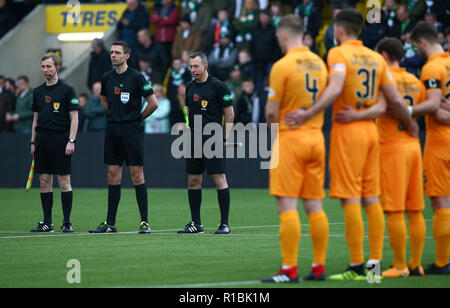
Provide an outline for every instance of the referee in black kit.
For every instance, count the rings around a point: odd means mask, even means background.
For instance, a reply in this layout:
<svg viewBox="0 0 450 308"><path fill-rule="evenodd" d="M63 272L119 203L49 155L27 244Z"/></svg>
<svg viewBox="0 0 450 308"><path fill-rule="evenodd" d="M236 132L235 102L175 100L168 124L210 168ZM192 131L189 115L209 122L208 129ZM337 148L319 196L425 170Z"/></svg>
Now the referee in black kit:
<svg viewBox="0 0 450 308"><path fill-rule="evenodd" d="M70 176L71 172L71 157L75 150L75 140L78 127L78 110L80 109L74 88L59 79L57 74L60 68L60 60L56 54L48 53L41 58L41 68L46 82L33 90L32 110L34 114L31 141L31 152L35 160L35 172L39 175L41 190L41 201L45 220L30 232L54 232L52 221L53 193L53 175L57 175L59 185L61 192L61 200L64 219L61 231L68 233L73 231L70 220L73 198Z"/></svg>
<svg viewBox="0 0 450 308"><path fill-rule="evenodd" d="M195 52L190 55L190 67L194 80L188 83L186 87L186 107L188 108L189 124L191 131L191 149L193 154L195 134L202 134L203 127L209 123L217 123L226 127L222 129L224 144L232 127L234 116L232 97L231 93L224 83L209 74L207 70L208 66L207 58L205 54L201 52ZM203 152L203 158L195 158L194 155L186 159L186 170L188 174L188 197L190 208L192 221L187 224L185 229L178 231L179 234L186 234L203 233L204 229L201 223L200 210L202 199L201 187L204 170L206 169L207 173L212 176L216 186L221 216L221 221L215 234L230 234L230 229L228 223L230 204L230 193L227 182L225 172L225 158L206 158ZM200 123L194 123L194 116L201 116ZM202 131L198 132L193 129L197 126L201 126ZM207 138L202 136L202 146Z"/></svg>
<svg viewBox="0 0 450 308"><path fill-rule="evenodd" d="M122 166L124 162L130 168L131 178L134 185L141 219L139 230L141 234L152 233L148 221L148 200L143 169L144 160L143 141L144 128L141 123L157 109L158 103L151 86L139 72L127 66L127 61L131 55L131 50L127 43L122 41L117 41L112 44L110 54L114 69L104 74L101 83L101 103L107 110L107 116L108 122L105 135L104 154L104 162L108 167L108 208L106 221L101 223L96 229L88 231L92 233L98 233L117 232L115 225L118 206L121 194ZM148 103L147 107L142 112L142 96Z"/></svg>

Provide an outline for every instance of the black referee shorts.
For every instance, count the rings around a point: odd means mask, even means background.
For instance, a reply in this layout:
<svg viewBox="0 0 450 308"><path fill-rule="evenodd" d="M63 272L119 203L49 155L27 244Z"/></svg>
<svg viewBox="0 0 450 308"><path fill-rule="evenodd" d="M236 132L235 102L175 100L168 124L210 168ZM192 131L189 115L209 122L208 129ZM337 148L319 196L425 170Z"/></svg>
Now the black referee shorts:
<svg viewBox="0 0 450 308"><path fill-rule="evenodd" d="M38 174L66 175L71 174L71 155L66 155L65 152L69 136L68 134L48 134L38 133L36 134L35 161L35 172Z"/></svg>
<svg viewBox="0 0 450 308"><path fill-rule="evenodd" d="M225 150L223 153L223 158L214 157L210 158L206 158L204 155L200 158L194 158L194 152L195 150L194 145L194 141L193 132L191 132L191 158L186 158L186 170L187 174L203 174L206 169L208 175L217 174L224 174L226 169ZM202 136L202 147L203 147L207 139L212 136ZM214 147L212 150L214 151Z"/></svg>
<svg viewBox="0 0 450 308"><path fill-rule="evenodd" d="M125 161L127 166L144 166L144 148L143 144L144 128L139 121L134 122L114 123L108 123L105 132L104 155L104 163L107 165L117 165L122 166Z"/></svg>

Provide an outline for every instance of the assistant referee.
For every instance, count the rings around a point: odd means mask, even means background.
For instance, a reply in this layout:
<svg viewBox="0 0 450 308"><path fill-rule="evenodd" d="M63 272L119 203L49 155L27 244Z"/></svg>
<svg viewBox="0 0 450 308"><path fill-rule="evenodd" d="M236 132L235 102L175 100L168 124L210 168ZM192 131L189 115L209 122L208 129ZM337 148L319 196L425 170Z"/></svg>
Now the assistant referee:
<svg viewBox="0 0 450 308"><path fill-rule="evenodd" d="M232 97L231 93L224 83L212 76L208 72L208 67L207 56L202 52L195 52L190 55L190 67L194 80L187 84L186 91L186 106L188 110L189 122L191 130L191 149L194 149L194 134L202 134L202 146L210 136L203 136L202 132L204 126L210 123L216 123L225 126L222 130L223 138L225 144L233 122L234 116ZM192 221L187 224L183 230L178 231L179 234L203 233L204 229L201 223L200 212L202 197L201 185L202 181L202 176L206 168L207 175L211 175L216 185L218 199L221 215L221 221L215 234L230 234L230 229L228 223L230 204L230 193L225 172L225 158L214 157L212 158L206 158L204 152L201 158L196 158L192 150L191 157L186 159L186 170L188 174L188 197L190 208ZM200 123L195 123L196 118L200 116ZM201 131L195 131L195 127L202 127Z"/></svg>
<svg viewBox="0 0 450 308"><path fill-rule="evenodd" d="M114 69L104 74L101 81L101 102L107 111L107 125L105 134L104 155L104 162L108 168L108 206L107 219L95 229L88 232L95 233L118 232L115 224L117 211L121 194L122 167L124 163L129 167L132 181L135 187L135 192L141 218L139 234L152 233L148 221L148 198L143 169L144 161L144 152L143 139L144 129L141 122L153 113L158 107L157 99L151 86L139 72L127 66L127 61L130 57L131 50L128 44L122 41L117 41L112 44L110 54ZM142 96L148 103L147 107L142 112Z"/></svg>
<svg viewBox="0 0 450 308"><path fill-rule="evenodd" d="M56 54L48 53L41 58L41 67L45 83L34 89L33 94L32 110L34 114L31 141L31 152L35 160L35 172L39 175L41 190L41 202L45 220L30 232L54 232L52 221L53 193L53 175L57 175L58 181L61 191L61 200L64 219L62 227L62 232L74 232L70 220L73 198L70 176L71 172L71 157L75 150L75 140L78 127L78 110L80 109L74 88L59 79L57 74L60 68L60 59Z"/></svg>

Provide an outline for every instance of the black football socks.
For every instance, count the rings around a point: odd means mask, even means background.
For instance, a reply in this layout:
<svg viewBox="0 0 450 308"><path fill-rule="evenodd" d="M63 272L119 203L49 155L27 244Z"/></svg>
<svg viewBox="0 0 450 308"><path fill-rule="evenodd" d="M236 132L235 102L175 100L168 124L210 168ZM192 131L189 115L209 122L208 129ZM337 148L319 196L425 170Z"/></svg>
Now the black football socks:
<svg viewBox="0 0 450 308"><path fill-rule="evenodd" d="M62 208L64 220L64 222L70 223L70 217L72 209L73 197L73 192L71 191L67 191L69 192L61 192L61 198Z"/></svg>
<svg viewBox="0 0 450 308"><path fill-rule="evenodd" d="M44 216L44 220L43 222L48 225L52 224L52 216L53 196L53 192L44 193L40 192L42 193L40 194L43 211Z"/></svg>
<svg viewBox="0 0 450 308"><path fill-rule="evenodd" d="M221 224L224 224L228 225L229 214L230 206L230 193L229 188L226 188L221 190L217 190L218 200L220 209L221 217Z"/></svg>
<svg viewBox="0 0 450 308"><path fill-rule="evenodd" d="M115 226L117 211L120 200L121 194L121 185L108 185L108 205L107 220L107 224L111 226Z"/></svg>
<svg viewBox="0 0 450 308"><path fill-rule="evenodd" d="M188 189L188 197L191 214L192 221L198 225L201 225L200 212L201 205L202 199L202 190L200 189Z"/></svg>
<svg viewBox="0 0 450 308"><path fill-rule="evenodd" d="M147 189L145 183L139 185L135 185L136 200L137 200L139 210L141 218L141 221L147 222L148 224L148 196Z"/></svg>

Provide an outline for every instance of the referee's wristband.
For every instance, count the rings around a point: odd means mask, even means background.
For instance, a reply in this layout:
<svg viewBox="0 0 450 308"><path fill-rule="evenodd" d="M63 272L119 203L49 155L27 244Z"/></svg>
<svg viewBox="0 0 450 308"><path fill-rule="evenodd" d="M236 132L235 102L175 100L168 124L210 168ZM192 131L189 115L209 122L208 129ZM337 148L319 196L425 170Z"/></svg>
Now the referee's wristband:
<svg viewBox="0 0 450 308"><path fill-rule="evenodd" d="M35 145L37 143L34 141L30 141L31 146L32 145Z"/></svg>

